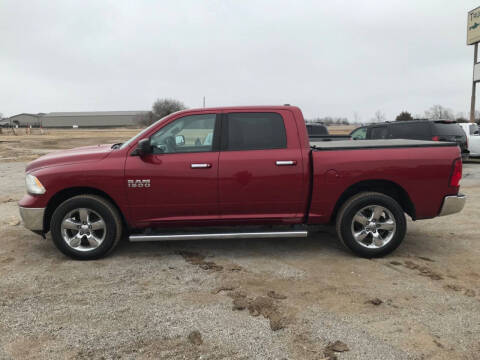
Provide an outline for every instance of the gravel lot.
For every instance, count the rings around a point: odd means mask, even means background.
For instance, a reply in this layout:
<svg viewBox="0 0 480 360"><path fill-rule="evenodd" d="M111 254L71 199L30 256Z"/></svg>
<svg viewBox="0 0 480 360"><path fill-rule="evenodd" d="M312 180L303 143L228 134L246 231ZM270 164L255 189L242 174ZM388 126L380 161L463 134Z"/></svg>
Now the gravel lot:
<svg viewBox="0 0 480 360"><path fill-rule="evenodd" d="M371 260L356 258L340 246L332 229L321 229L306 239L252 240L230 240L137 244L124 242L106 259L88 262L72 261L57 251L50 239L44 240L20 226L16 202L23 195L23 172L26 162L0 162L0 359L7 359L102 359L321 359L325 358L352 359L480 359L480 246L477 217L480 212L480 163L465 163L462 191L470 197L462 214L425 221L410 222L406 240L398 250L386 258ZM339 341L333 348L344 352L328 351L327 344Z"/></svg>

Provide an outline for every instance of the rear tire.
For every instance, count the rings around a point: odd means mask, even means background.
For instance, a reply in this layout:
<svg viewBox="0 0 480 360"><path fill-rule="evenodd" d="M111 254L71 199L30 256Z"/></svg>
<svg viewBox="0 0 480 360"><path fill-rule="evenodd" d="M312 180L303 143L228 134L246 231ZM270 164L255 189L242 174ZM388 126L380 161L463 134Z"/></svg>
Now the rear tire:
<svg viewBox="0 0 480 360"><path fill-rule="evenodd" d="M384 194L375 192L362 192L350 198L343 204L338 213L336 223L336 228L339 239L347 248L359 256L369 258L383 256L393 251L400 245L404 238L406 233L406 220L404 212L400 205L392 198Z"/></svg>
<svg viewBox="0 0 480 360"><path fill-rule="evenodd" d="M65 201L56 208L52 216L50 229L53 241L57 248L66 255L74 259L83 260L91 260L103 257L115 248L121 238L122 232L122 224L120 215L115 206L105 199L99 196L93 195L80 195L71 198Z"/></svg>

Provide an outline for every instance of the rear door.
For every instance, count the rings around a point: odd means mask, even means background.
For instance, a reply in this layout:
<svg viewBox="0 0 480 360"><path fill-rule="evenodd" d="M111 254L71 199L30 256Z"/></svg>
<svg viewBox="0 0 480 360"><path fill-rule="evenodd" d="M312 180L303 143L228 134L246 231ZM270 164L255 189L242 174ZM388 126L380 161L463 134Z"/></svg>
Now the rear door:
<svg viewBox="0 0 480 360"><path fill-rule="evenodd" d="M296 222L302 221L306 205L304 197L304 173L302 156L295 119L290 111L279 110L274 112L264 111L251 112L247 111L231 112L223 114L221 126L221 150L219 160L219 202L221 218L240 221L265 220Z"/></svg>

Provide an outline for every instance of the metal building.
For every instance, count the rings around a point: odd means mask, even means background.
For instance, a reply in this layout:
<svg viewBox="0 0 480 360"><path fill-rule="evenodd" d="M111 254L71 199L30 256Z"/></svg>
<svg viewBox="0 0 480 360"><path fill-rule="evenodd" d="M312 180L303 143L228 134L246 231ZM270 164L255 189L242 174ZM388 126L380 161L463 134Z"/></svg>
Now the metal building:
<svg viewBox="0 0 480 360"><path fill-rule="evenodd" d="M136 126L136 116L148 112L146 111L102 111L98 112L53 112L45 114L41 118L42 127L48 128L85 127L115 127Z"/></svg>
<svg viewBox="0 0 480 360"><path fill-rule="evenodd" d="M41 124L41 118L43 114L38 114L22 113L10 117L10 118L6 119L10 121L10 126L28 127L26 126L39 127Z"/></svg>
<svg viewBox="0 0 480 360"><path fill-rule="evenodd" d="M52 112L47 114L41 113L37 114L23 113L12 116L6 119L2 119L2 122L8 122L8 126L29 127L27 126L51 128L94 127L115 127L138 126L137 121L137 116L148 112L146 111L101 111L99 112Z"/></svg>

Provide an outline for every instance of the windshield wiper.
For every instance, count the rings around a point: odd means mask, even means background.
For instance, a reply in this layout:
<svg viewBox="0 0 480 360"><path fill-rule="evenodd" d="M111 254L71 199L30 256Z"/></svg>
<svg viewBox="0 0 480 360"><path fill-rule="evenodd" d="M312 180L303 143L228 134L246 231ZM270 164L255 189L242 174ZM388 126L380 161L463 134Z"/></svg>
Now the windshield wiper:
<svg viewBox="0 0 480 360"><path fill-rule="evenodd" d="M111 149L117 149L124 143L115 143L117 144L113 144L111 147Z"/></svg>

